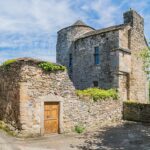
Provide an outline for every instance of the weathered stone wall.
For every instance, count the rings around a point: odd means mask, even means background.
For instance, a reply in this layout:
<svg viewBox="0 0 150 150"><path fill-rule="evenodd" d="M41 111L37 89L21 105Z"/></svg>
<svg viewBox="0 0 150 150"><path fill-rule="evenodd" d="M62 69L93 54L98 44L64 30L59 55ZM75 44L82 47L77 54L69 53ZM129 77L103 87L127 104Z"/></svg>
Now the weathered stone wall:
<svg viewBox="0 0 150 150"><path fill-rule="evenodd" d="M147 47L147 45L145 41L144 32L144 19L136 12L131 10L131 11L126 12L124 15L124 23L130 23L131 27L132 27L129 32L129 47L131 50L131 65L130 84L130 99L138 101L138 102L147 103L149 98L148 97L148 81L146 75L146 74L143 70L143 62L141 58L140 57L140 53L143 49Z"/></svg>
<svg viewBox="0 0 150 150"><path fill-rule="evenodd" d="M113 77L113 82L112 87L116 88L117 89L118 89L120 99L124 101L125 100L130 99L129 96L130 89L129 84L129 75L131 72L131 52L129 50L121 49L114 49L116 50L112 50L110 54L111 56L110 63L111 73Z"/></svg>
<svg viewBox="0 0 150 150"><path fill-rule="evenodd" d="M95 30L87 26L80 25L76 26L78 25L73 26L75 25L68 27L63 29L58 32L57 44L56 49L57 52L56 57L57 63L58 63L67 67L69 71L69 54L72 53L71 50L72 45L74 40L82 35L86 33Z"/></svg>
<svg viewBox="0 0 150 150"><path fill-rule="evenodd" d="M75 30L69 27L62 30L58 35L57 50L58 62L68 67L69 73L72 80L76 88L81 89L93 87L93 81L99 81L98 86L105 89L112 88L117 88L121 93L123 90L123 99L132 99L141 102L147 103L149 93L148 88L148 81L145 73L143 70L143 63L140 57L140 53L143 49L147 47L145 40L144 33L144 20L134 9L124 13L124 24L117 27L112 27L100 30L96 30L91 33L92 29L84 28L82 33ZM94 46L99 46L101 52L100 55L100 65L94 65ZM70 72L68 65L69 65L69 53L72 53L73 66ZM127 56L124 52L122 54L121 52L112 54L112 50L119 49L126 51L131 56ZM119 72L115 72L114 68L111 67L115 64ZM111 58L113 54L116 58ZM125 83L126 80L129 83ZM125 80L124 78L129 78ZM126 85L126 87L122 87ZM128 91L127 93L124 91Z"/></svg>
<svg viewBox="0 0 150 150"><path fill-rule="evenodd" d="M75 93L75 89L66 72L48 73L37 67L33 65L26 64L22 66L21 73L21 77L22 77L20 85L21 88L20 95L21 122L24 132L29 133L37 134L41 134L43 117L41 116L43 109L41 103L43 101L58 101L60 100L62 105L61 109L61 123L60 128L61 126L61 132L67 132L72 130L77 125L81 123L85 125L88 128L93 128L104 123L114 119L121 119L121 103L118 101L108 100L100 102L90 102L81 100L77 97Z"/></svg>
<svg viewBox="0 0 150 150"><path fill-rule="evenodd" d="M19 85L20 75L19 77L20 71L20 66L16 65L13 68L13 64L12 67L8 67L6 68L0 67L0 120L4 120L5 122L9 123L15 127L15 128L19 129L21 128L20 119L19 121L20 113L20 109L19 98L20 100L19 90L20 86Z"/></svg>
<svg viewBox="0 0 150 150"><path fill-rule="evenodd" d="M64 115L65 113L64 120L66 122L64 125L64 131L69 131L75 127L76 125L80 125L81 124L85 126L87 130L92 130L95 128L111 123L111 121L121 120L122 116L122 109L121 104L119 101L115 101L110 99L106 100L104 100L97 102L84 102L80 100L81 101L71 101L71 100L67 103L65 103L65 108ZM68 106L70 105L71 107ZM69 114L67 113L70 112Z"/></svg>
<svg viewBox="0 0 150 150"><path fill-rule="evenodd" d="M87 88L89 87L93 87L93 81L98 81L98 87L106 89L113 88L112 85L113 79L111 75L110 68L111 70L110 63L110 51L119 47L119 32L117 31L112 31L108 32L100 34L94 36L90 36L85 38L78 39L75 43L75 47L77 48L73 50L73 71L72 76L73 82L76 88L81 89ZM94 62L94 48L98 46L100 50L100 63L99 65L95 65ZM114 60L117 61L119 60Z"/></svg>
<svg viewBox="0 0 150 150"><path fill-rule="evenodd" d="M125 49L131 49L129 48L130 42L129 35L130 37L129 33L130 35L129 31L131 27L129 24L127 27L121 30L119 30L119 47Z"/></svg>
<svg viewBox="0 0 150 150"><path fill-rule="evenodd" d="M79 99L76 95L74 87L68 76L67 72L57 71L59 72L46 72L37 66L37 63L31 59L21 59L16 62L10 65L9 69L0 69L0 88L1 86L0 95L0 109L1 119L12 124L18 129L20 129L23 135L39 135L44 133L44 102L60 102L60 124L61 132L68 132L72 131L76 125L81 124L85 125L87 129L92 129L98 126L113 120L121 118L121 104L119 101L109 100L94 102Z"/></svg>
<svg viewBox="0 0 150 150"><path fill-rule="evenodd" d="M123 119L126 120L132 121L145 122L150 123L150 104L135 103L131 103L125 102L123 104Z"/></svg>

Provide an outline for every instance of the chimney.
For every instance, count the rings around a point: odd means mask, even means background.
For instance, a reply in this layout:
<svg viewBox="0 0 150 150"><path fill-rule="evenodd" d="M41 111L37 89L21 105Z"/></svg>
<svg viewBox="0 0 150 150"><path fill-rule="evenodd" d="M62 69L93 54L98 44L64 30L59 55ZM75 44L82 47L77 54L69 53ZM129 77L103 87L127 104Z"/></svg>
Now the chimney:
<svg viewBox="0 0 150 150"><path fill-rule="evenodd" d="M144 21L143 17L139 16L141 15L139 14L134 10L130 9L130 10L126 12L123 14L124 19L124 23L126 24L129 23L132 27L132 28L141 32L142 33L144 33Z"/></svg>

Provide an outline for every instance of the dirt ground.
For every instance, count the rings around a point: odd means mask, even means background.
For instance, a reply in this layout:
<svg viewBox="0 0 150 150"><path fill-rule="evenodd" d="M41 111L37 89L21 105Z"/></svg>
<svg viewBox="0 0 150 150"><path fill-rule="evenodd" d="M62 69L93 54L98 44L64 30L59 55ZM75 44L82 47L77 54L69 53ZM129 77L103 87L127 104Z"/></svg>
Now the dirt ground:
<svg viewBox="0 0 150 150"><path fill-rule="evenodd" d="M54 135L47 136L31 139L18 139L7 135L3 132L1 130L0 135L0 150L150 150L150 124L146 124L130 122L121 122L119 123L115 123L110 125L106 127L101 128L96 131L82 134L76 134L66 135L68 134Z"/></svg>

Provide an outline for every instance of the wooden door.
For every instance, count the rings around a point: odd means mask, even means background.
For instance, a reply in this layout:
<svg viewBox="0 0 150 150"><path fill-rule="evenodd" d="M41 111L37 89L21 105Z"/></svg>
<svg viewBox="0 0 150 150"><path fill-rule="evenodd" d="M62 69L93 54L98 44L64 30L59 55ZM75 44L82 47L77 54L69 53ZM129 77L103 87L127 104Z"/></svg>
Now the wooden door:
<svg viewBox="0 0 150 150"><path fill-rule="evenodd" d="M47 134L54 133L58 133L59 131L59 103L57 102L45 102L44 107L44 125L45 133Z"/></svg>

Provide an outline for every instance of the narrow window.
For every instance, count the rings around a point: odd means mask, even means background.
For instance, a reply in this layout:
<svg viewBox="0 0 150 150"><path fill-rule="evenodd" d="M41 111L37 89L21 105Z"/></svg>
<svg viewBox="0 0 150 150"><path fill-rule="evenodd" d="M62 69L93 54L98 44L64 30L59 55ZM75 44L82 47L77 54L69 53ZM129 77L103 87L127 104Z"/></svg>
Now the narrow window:
<svg viewBox="0 0 150 150"><path fill-rule="evenodd" d="M93 85L94 87L98 87L98 81L93 81Z"/></svg>
<svg viewBox="0 0 150 150"><path fill-rule="evenodd" d="M96 65L100 64L99 53L99 47L95 47L94 50L95 50L94 57L94 61L95 65Z"/></svg>
<svg viewBox="0 0 150 150"><path fill-rule="evenodd" d="M69 54L69 68L72 69L72 54Z"/></svg>

